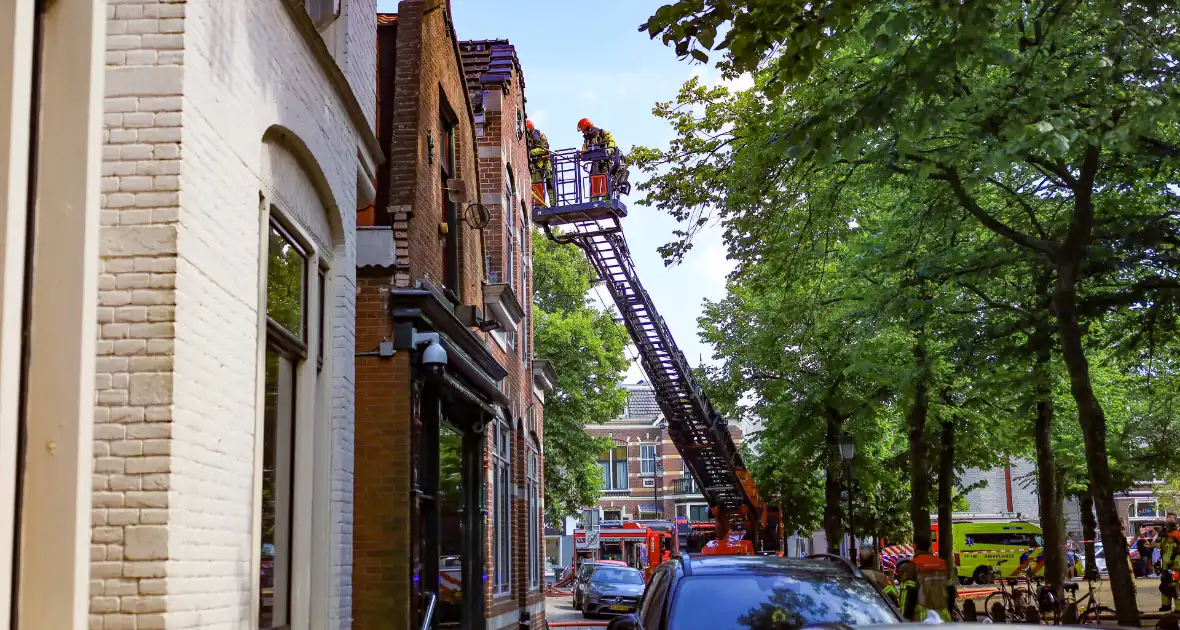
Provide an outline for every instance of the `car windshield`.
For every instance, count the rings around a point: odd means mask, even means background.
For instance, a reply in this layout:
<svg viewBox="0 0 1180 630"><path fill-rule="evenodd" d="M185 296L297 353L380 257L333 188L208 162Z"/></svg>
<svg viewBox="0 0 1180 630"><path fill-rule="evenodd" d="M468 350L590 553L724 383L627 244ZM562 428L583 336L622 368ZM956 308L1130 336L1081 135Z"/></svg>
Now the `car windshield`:
<svg viewBox="0 0 1180 630"><path fill-rule="evenodd" d="M643 584L642 576L640 572L633 569L629 569L609 567L600 567L593 573L592 582L599 583L630 584Z"/></svg>
<svg viewBox="0 0 1180 630"><path fill-rule="evenodd" d="M837 623L849 625L898 623L899 619L876 590L866 582L835 576L811 576L804 578L780 575L745 575L741 576L698 576L684 579L675 597L669 620L669 630L796 630L810 624Z"/></svg>

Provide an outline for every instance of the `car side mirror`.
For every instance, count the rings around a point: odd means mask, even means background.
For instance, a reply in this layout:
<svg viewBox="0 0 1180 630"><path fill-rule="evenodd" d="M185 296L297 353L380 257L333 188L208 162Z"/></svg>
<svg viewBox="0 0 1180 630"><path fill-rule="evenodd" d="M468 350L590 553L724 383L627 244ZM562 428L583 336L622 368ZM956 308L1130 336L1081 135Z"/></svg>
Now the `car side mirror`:
<svg viewBox="0 0 1180 630"><path fill-rule="evenodd" d="M639 630L639 623L637 617L633 614L627 614L613 618L607 625L606 630Z"/></svg>

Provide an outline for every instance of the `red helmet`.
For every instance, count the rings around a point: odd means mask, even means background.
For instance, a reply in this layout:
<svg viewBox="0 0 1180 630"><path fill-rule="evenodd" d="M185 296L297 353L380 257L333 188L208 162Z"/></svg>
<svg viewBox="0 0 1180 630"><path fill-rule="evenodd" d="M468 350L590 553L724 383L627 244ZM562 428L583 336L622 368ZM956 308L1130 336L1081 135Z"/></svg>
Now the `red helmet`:
<svg viewBox="0 0 1180 630"><path fill-rule="evenodd" d="M530 131L534 130L534 125L532 121L526 119L525 124L526 128Z"/></svg>
<svg viewBox="0 0 1180 630"><path fill-rule="evenodd" d="M578 123L577 128L579 132L583 132L592 127L592 124L588 118L582 118Z"/></svg>

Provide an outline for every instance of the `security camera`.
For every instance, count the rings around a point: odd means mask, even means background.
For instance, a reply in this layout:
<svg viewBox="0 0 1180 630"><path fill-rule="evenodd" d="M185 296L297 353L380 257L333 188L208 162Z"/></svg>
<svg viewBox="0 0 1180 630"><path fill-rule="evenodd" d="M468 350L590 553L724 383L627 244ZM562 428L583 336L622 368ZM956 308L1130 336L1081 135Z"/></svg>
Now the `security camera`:
<svg viewBox="0 0 1180 630"><path fill-rule="evenodd" d="M414 333L414 346L426 345L421 354L421 364L428 374L437 377L444 375L448 359L447 353L442 345L438 333Z"/></svg>
<svg viewBox="0 0 1180 630"><path fill-rule="evenodd" d="M448 358L446 351L439 342L436 340L430 342L422 353L422 363L423 367L433 374L440 375L444 372L447 364Z"/></svg>

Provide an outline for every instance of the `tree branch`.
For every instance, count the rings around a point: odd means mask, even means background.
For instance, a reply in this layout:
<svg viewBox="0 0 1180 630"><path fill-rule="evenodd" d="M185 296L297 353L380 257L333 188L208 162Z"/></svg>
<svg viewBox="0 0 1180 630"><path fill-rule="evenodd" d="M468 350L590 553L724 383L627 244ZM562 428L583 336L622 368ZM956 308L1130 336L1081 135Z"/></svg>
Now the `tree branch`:
<svg viewBox="0 0 1180 630"><path fill-rule="evenodd" d="M1051 241L1030 236L1011 227L992 216L983 208L979 204L966 188L957 170L953 168L944 168L941 174L932 176L932 179L937 179L948 182L961 206L981 222L985 227L999 235L1012 241L1017 244L1041 253L1050 257L1056 257L1057 249Z"/></svg>

